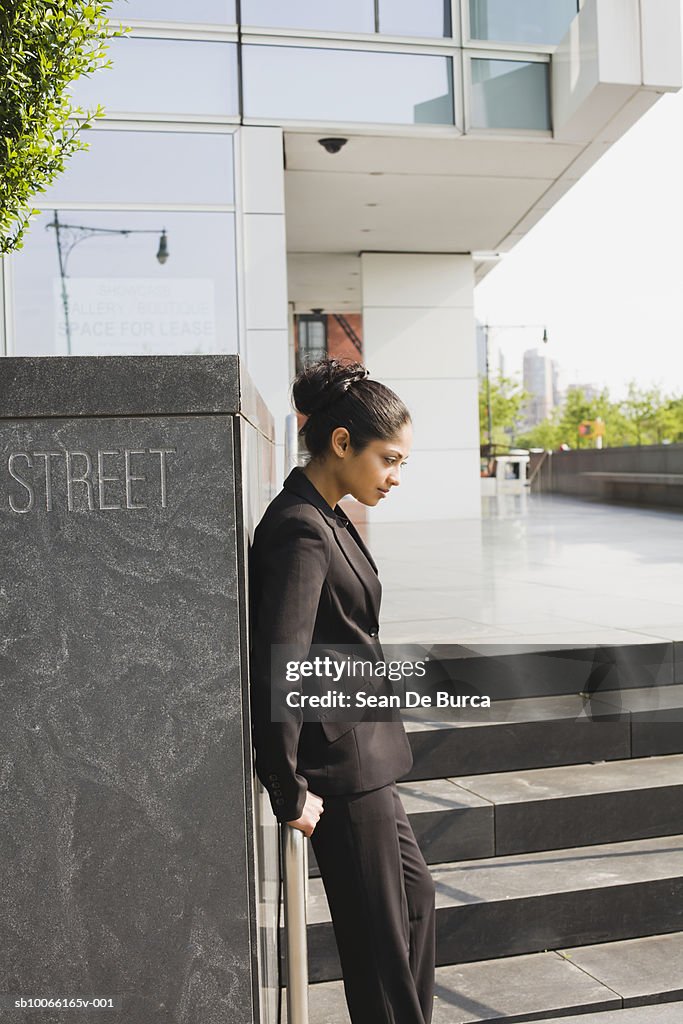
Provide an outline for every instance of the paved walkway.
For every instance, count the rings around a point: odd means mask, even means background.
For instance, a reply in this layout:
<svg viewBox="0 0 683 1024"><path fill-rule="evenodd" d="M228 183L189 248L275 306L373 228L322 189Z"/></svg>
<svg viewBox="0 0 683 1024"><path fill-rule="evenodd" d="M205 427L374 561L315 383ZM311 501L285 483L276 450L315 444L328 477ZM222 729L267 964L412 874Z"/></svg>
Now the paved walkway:
<svg viewBox="0 0 683 1024"><path fill-rule="evenodd" d="M375 524L364 529L383 581L381 637L384 642L449 643L517 645L562 645L643 643L683 639L683 514L596 503L562 496L540 495L484 499L484 516L481 521Z"/></svg>

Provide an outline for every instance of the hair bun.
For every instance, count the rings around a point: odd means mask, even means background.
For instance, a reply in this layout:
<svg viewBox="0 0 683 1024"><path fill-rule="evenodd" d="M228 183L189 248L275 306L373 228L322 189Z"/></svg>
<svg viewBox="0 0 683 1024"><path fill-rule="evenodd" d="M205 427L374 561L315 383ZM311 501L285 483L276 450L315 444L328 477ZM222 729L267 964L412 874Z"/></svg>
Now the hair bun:
<svg viewBox="0 0 683 1024"><path fill-rule="evenodd" d="M354 362L345 364L336 359L324 359L308 365L295 378L292 389L292 396L296 410L307 416L326 410L344 395L353 384L368 377L369 372L360 362Z"/></svg>

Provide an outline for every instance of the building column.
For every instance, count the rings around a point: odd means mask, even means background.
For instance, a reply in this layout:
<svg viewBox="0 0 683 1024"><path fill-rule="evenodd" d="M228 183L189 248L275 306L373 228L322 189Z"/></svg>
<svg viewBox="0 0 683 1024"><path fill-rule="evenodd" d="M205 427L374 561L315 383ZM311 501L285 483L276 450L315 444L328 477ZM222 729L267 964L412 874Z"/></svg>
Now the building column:
<svg viewBox="0 0 683 1024"><path fill-rule="evenodd" d="M401 472L401 486L394 496L371 511L370 521L411 521L477 519L481 517L477 365L473 302L474 277L471 256L465 255L382 253L364 253L361 257L364 360L372 376L391 387L406 403L413 419L414 443L408 465Z"/></svg>
<svg viewBox="0 0 683 1024"><path fill-rule="evenodd" d="M290 369L284 193L283 138L280 127L241 127L237 135L237 149L239 193L236 199L238 222L238 264L242 269L239 283L241 352L249 373L274 418L276 437L276 484L278 490L283 477L285 416L291 411L288 396Z"/></svg>

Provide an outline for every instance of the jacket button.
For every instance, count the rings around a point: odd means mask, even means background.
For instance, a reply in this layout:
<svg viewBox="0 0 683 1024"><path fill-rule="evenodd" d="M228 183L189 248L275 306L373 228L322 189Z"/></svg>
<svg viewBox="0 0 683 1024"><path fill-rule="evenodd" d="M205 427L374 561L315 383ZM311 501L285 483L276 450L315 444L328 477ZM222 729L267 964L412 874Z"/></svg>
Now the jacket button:
<svg viewBox="0 0 683 1024"><path fill-rule="evenodd" d="M285 801L284 802L284 798L279 798L275 800L276 805L283 805Z"/></svg>
<svg viewBox="0 0 683 1024"><path fill-rule="evenodd" d="M274 781L278 779L278 778L277 774L271 773L268 777L269 779Z"/></svg>
<svg viewBox="0 0 683 1024"><path fill-rule="evenodd" d="M375 637L377 636L379 631L377 628L373 627L368 631L370 637Z"/></svg>

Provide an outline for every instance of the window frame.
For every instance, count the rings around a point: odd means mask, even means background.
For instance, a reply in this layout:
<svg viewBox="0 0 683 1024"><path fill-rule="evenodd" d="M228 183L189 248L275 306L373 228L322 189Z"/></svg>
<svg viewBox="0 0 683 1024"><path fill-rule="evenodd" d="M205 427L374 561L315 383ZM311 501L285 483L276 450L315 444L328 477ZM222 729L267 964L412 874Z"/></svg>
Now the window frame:
<svg viewBox="0 0 683 1024"><path fill-rule="evenodd" d="M286 35L268 30L264 33L242 36L241 45L278 47L300 49L321 49L348 50L358 52L411 54L425 56L436 56L450 58L450 86L453 98L454 124L429 124L341 121L317 121L308 119L242 116L242 124L246 126L266 126L275 124L286 130L328 131L332 125L336 130L362 134L395 136L397 132L408 135L427 136L433 133L443 138L444 134L458 136L463 134L463 115L462 78L459 60L461 49L448 40L446 45L435 45L431 42L418 46L404 41L394 44L383 38L380 44L375 36L372 44L360 46L355 38L328 35L324 37L315 34L305 37Z"/></svg>
<svg viewBox="0 0 683 1024"><path fill-rule="evenodd" d="M554 133L552 116L553 110L552 79L552 56L550 51L515 51L507 49L503 57L499 48L477 48L472 50L468 48L463 50L463 94L465 101L464 123L465 133L474 137L488 137L517 139L526 138L552 141ZM550 125L548 129L478 127L472 126L472 73L471 62L476 59L505 60L513 62L548 64L547 78Z"/></svg>
<svg viewBox="0 0 683 1024"><path fill-rule="evenodd" d="M554 52L558 44L542 43L529 43L518 41L480 40L471 37L470 16L470 0L460 0L460 11L461 21L460 25L462 44L463 48L474 49L478 48L508 52L513 49L518 50L522 49L528 53L539 53ZM578 16L585 0L574 0L577 4L577 11L574 17Z"/></svg>

